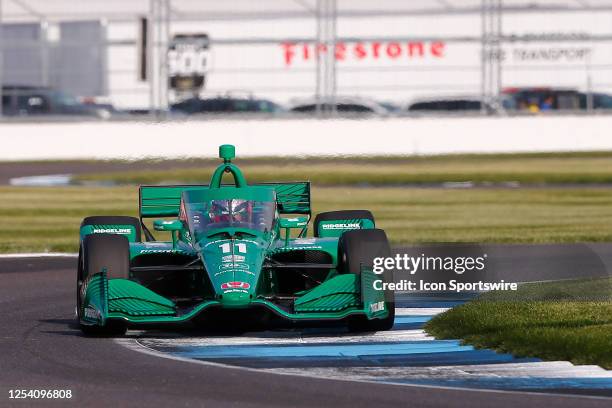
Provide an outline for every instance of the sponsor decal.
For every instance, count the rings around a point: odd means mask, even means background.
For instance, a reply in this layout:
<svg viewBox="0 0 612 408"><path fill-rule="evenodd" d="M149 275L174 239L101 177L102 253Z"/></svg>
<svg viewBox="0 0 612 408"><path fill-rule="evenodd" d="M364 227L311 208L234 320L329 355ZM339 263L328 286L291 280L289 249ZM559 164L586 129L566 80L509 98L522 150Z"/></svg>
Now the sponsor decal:
<svg viewBox="0 0 612 408"><path fill-rule="evenodd" d="M205 248L211 245L218 244L220 242L224 242L229 241L231 240L223 239L221 240L217 240L211 241L204 245L204 249Z"/></svg>
<svg viewBox="0 0 612 408"><path fill-rule="evenodd" d="M290 222L294 222L297 223L296 226L303 226L307 225L308 222L306 221L300 221L300 219L298 218L287 218L286 220Z"/></svg>
<svg viewBox="0 0 612 408"><path fill-rule="evenodd" d="M321 228L325 230L331 230L350 229L360 229L361 225L358 223L341 223L339 224L323 224L322 223Z"/></svg>
<svg viewBox="0 0 612 408"><path fill-rule="evenodd" d="M229 269L227 270L223 270L214 274L214 276L218 276L227 273L232 273L239 272L254 276L256 274L252 272L247 270L241 269Z"/></svg>
<svg viewBox="0 0 612 408"><path fill-rule="evenodd" d="M92 232L92 233L96 234L97 233L102 233L121 234L131 234L133 229L129 228L94 228Z"/></svg>
<svg viewBox="0 0 612 408"><path fill-rule="evenodd" d="M446 58L446 43L439 41L411 41L407 42L383 41L373 41L371 42L336 42L333 51L336 61L351 61L358 62L372 60L409 61L436 60ZM286 42L281 44L284 62L288 68L296 63L314 61L321 55L327 53L327 44L319 44Z"/></svg>
<svg viewBox="0 0 612 408"><path fill-rule="evenodd" d="M273 253L282 253L289 252L297 250L313 250L322 249L324 248L320 245L310 245L308 244L304 245L300 245L297 241L299 240L295 240L294 242L293 240L290 247L286 247L276 248ZM299 245L292 245L294 244L298 244Z"/></svg>
<svg viewBox="0 0 612 408"><path fill-rule="evenodd" d="M548 62L569 63L588 62L596 49L593 47L580 45L574 46L567 43L567 41L583 41L588 44L590 34L586 32L537 32L535 33L510 33L506 35L510 38L509 44L501 49L492 51L485 53L484 57L488 60L499 60L500 62L523 63L533 63ZM540 42L545 41L552 42L551 45L534 45L534 43L525 45L517 45L523 40Z"/></svg>
<svg viewBox="0 0 612 408"><path fill-rule="evenodd" d="M293 241L295 244L302 245L309 245L317 243L315 238L306 238L304 239L296 239Z"/></svg>
<svg viewBox="0 0 612 408"><path fill-rule="evenodd" d="M226 263L227 262L244 262L246 258L244 257L246 256L238 255L227 255L222 257L222 262Z"/></svg>
<svg viewBox="0 0 612 408"><path fill-rule="evenodd" d="M229 290L224 290L224 294L231 293L248 293L248 291L247 290L235 289L227 289Z"/></svg>
<svg viewBox="0 0 612 408"><path fill-rule="evenodd" d="M379 301L381 302L371 303L370 306L370 311L373 313L381 311L385 309L385 302L383 301Z"/></svg>
<svg viewBox="0 0 612 408"><path fill-rule="evenodd" d="M226 282L221 285L221 289L248 289L250 288L250 284L246 282L234 281L230 281L232 282Z"/></svg>
<svg viewBox="0 0 612 408"><path fill-rule="evenodd" d="M256 247L260 247L261 246L258 242L251 240L247 239L244 239L240 240L241 242L254 244Z"/></svg>
<svg viewBox="0 0 612 408"><path fill-rule="evenodd" d="M142 249L141 251L140 249L140 254L144 254L161 253L173 253L182 252L180 251L179 251L171 249Z"/></svg>
<svg viewBox="0 0 612 408"><path fill-rule="evenodd" d="M185 92L195 92L204 87L205 79L211 65L211 55L209 38L207 33L180 33L174 35L171 41L169 41L167 54L169 83L170 88Z"/></svg>
<svg viewBox="0 0 612 408"><path fill-rule="evenodd" d="M220 270L227 269L241 269L248 270L250 269L248 264L244 263L240 263L228 262L229 263L224 263L218 266Z"/></svg>
<svg viewBox="0 0 612 408"><path fill-rule="evenodd" d="M93 319L99 320L101 316L101 313L90 305L84 309L84 317L88 318Z"/></svg>

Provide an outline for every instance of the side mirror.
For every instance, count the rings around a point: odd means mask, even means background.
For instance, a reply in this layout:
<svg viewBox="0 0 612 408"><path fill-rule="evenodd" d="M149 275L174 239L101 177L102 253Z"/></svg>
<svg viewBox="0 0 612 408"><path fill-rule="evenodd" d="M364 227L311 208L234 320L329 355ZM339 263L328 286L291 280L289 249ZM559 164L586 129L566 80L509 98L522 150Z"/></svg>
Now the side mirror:
<svg viewBox="0 0 612 408"><path fill-rule="evenodd" d="M155 220L153 224L155 230L158 231L168 231L172 232L175 231L179 231L183 229L183 225L181 221L179 220Z"/></svg>
<svg viewBox="0 0 612 408"><path fill-rule="evenodd" d="M308 223L308 218L306 217L296 217L292 218L280 218L279 223L280 227L283 228L289 228L287 229L296 228L304 228Z"/></svg>

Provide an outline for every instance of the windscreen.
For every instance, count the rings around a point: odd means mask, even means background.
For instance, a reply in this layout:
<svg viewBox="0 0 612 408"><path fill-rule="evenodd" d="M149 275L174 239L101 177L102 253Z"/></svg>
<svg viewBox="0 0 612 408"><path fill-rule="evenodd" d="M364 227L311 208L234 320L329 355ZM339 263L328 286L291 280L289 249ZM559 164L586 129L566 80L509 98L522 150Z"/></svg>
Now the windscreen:
<svg viewBox="0 0 612 408"><path fill-rule="evenodd" d="M191 230L197 239L199 235L206 233L215 229L230 228L241 228L255 230L262 232L270 231L274 220L275 208L274 202L270 201L258 201L239 199L230 199L228 200L212 200L204 202L183 202L182 216L183 221L187 222Z"/></svg>

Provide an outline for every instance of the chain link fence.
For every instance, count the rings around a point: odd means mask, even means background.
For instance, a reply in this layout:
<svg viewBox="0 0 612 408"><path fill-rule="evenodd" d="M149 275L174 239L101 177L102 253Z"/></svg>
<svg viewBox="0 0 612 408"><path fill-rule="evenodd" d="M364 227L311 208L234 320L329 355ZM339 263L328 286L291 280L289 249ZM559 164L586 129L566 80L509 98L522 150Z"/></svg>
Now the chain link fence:
<svg viewBox="0 0 612 408"><path fill-rule="evenodd" d="M415 115L428 113L493 114L604 112L612 109L612 82L608 79L612 64L612 0L583 2L569 0L556 2L487 0L401 1L285 0L210 2L187 0L138 0L127 2L117 0L78 2L63 0L0 0L0 81L2 85L2 118L39 118L43 115L82 118L125 118L144 115L167 117L201 114L252 113L274 117L292 115Z"/></svg>

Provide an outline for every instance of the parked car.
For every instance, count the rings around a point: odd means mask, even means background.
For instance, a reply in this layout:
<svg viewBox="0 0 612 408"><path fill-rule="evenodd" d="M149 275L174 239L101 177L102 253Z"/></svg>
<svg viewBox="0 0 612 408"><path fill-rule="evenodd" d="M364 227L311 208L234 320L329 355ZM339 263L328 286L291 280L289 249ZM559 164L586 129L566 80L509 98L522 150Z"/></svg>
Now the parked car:
<svg viewBox="0 0 612 408"><path fill-rule="evenodd" d="M400 112L402 107L399 105L393 102L385 101L381 101L383 102L379 102L380 106L381 106L386 109L389 113L398 113Z"/></svg>
<svg viewBox="0 0 612 408"><path fill-rule="evenodd" d="M483 102L481 96L461 96L421 98L413 101L406 107L406 112L415 113L443 112L447 113L460 112L478 112L482 110L483 106L488 113L497 113L501 112L510 113L536 113L550 111L575 111L586 110L589 106L595 110L612 109L612 96L604 93L586 93L574 89L535 87L525 88L507 88L502 91L501 98L501 105L497 106L487 102Z"/></svg>
<svg viewBox="0 0 612 408"><path fill-rule="evenodd" d="M407 105L405 110L410 113L451 113L474 112L479 112L484 108L489 113L501 112L512 107L511 101L506 98L502 98L502 102L501 106L497 107L492 104L482 101L481 96L469 95L460 95L458 96L441 96L415 99Z"/></svg>
<svg viewBox="0 0 612 408"><path fill-rule="evenodd" d="M535 112L568 110L577 111L589 109L600 110L612 109L612 95L598 92L584 92L573 89L558 88L534 87L529 88L510 88L504 89L504 94L513 99L516 110Z"/></svg>
<svg viewBox="0 0 612 408"><path fill-rule="evenodd" d="M581 109L587 109L588 105L588 98L591 97L592 99L592 109L601 110L612 109L612 95L607 94L603 93L580 93L580 100L579 104Z"/></svg>
<svg viewBox="0 0 612 408"><path fill-rule="evenodd" d="M477 98L466 98L462 97L457 99L446 98L427 100L418 100L411 103L407 106L407 111L412 112L440 112L473 111L481 111L483 102Z"/></svg>
<svg viewBox="0 0 612 408"><path fill-rule="evenodd" d="M188 115L197 114L206 114L249 113L275 113L284 112L285 110L282 106L274 102L268 100L249 97L225 96L219 96L217 97L202 99L198 97L193 97L171 105L170 112L180 112Z"/></svg>
<svg viewBox="0 0 612 408"><path fill-rule="evenodd" d="M337 97L334 101L324 100L318 102L320 111L329 112L334 111L341 115L366 115L370 114L375 115L387 115L391 112L381 104L375 101L358 97ZM296 102L290 109L291 112L313 114L317 111L317 100L314 98Z"/></svg>
<svg viewBox="0 0 612 408"><path fill-rule="evenodd" d="M106 119L113 115L116 111L112 106L107 104L101 105L93 103L83 103L79 101L73 96L67 93L51 88L46 87L24 86L13 85L13 86L2 86L2 113L6 116L57 115L61 116L65 115L84 116Z"/></svg>

